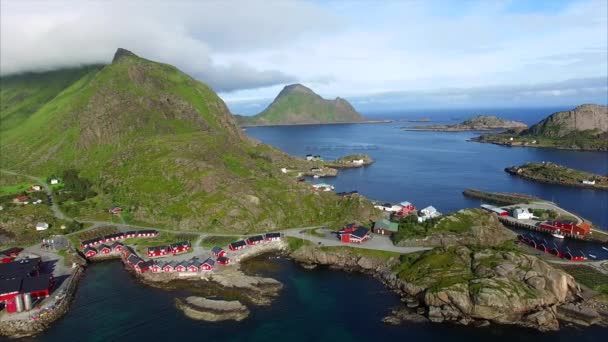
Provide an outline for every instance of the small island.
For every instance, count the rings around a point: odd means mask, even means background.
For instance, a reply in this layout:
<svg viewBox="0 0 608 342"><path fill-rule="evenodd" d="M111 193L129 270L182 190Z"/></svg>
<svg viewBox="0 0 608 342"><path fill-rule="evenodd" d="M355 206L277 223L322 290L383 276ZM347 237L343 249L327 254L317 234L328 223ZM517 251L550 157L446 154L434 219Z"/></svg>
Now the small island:
<svg viewBox="0 0 608 342"><path fill-rule="evenodd" d="M608 190L608 177L566 167L549 162L534 163L530 162L519 166L512 166L504 169L507 173L527 179L540 182L562 185Z"/></svg>
<svg viewBox="0 0 608 342"><path fill-rule="evenodd" d="M445 125L412 126L407 126L400 128L409 131L427 131L450 132L479 131L504 130L507 129L526 129L527 125L521 122L508 120L494 116L480 115L457 124Z"/></svg>
<svg viewBox="0 0 608 342"><path fill-rule="evenodd" d="M193 319L214 322L230 320L239 321L246 319L249 315L250 312L248 308L239 301L235 301L213 300L201 297L190 296L184 299L175 298L175 303L176 307L184 312L185 315Z"/></svg>

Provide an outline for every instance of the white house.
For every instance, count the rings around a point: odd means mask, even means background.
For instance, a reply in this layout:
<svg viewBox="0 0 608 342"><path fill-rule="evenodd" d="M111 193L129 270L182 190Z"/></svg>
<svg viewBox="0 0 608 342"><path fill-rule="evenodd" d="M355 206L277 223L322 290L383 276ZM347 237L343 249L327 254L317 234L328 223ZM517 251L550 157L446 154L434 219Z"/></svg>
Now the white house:
<svg viewBox="0 0 608 342"><path fill-rule="evenodd" d="M59 184L59 180L54 178L50 180L50 184L53 185Z"/></svg>
<svg viewBox="0 0 608 342"><path fill-rule="evenodd" d="M357 165L362 165L364 164L364 160L360 159L354 159L356 160L352 160L352 164Z"/></svg>
<svg viewBox="0 0 608 342"><path fill-rule="evenodd" d="M49 224L44 222L40 222L36 224L36 230L39 231L47 230L49 228Z"/></svg>
<svg viewBox="0 0 608 342"><path fill-rule="evenodd" d="M427 219L434 218L441 216L441 213L437 211L435 207L431 206L429 206L419 211L418 222L423 222L427 220Z"/></svg>
<svg viewBox="0 0 608 342"><path fill-rule="evenodd" d="M400 211L403 207L400 205L396 204L384 203L386 204L379 205L375 205L374 207L381 210L389 212L396 212Z"/></svg>
<svg viewBox="0 0 608 342"><path fill-rule="evenodd" d="M526 208L518 208L513 211L513 217L520 220L527 219L531 219L534 217L532 213Z"/></svg>
<svg viewBox="0 0 608 342"><path fill-rule="evenodd" d="M589 185L595 185L595 180L584 180L583 179L582 184Z"/></svg>
<svg viewBox="0 0 608 342"><path fill-rule="evenodd" d="M42 200L40 199L33 199L31 203L34 204L38 204L42 203Z"/></svg>
<svg viewBox="0 0 608 342"><path fill-rule="evenodd" d="M512 137L510 137L509 140L512 141L515 139Z"/></svg>
<svg viewBox="0 0 608 342"><path fill-rule="evenodd" d="M313 155L309 154L310 155L306 155L306 160L308 161L312 161L313 159Z"/></svg>
<svg viewBox="0 0 608 342"><path fill-rule="evenodd" d="M315 190L326 191L330 191L334 190L334 187L332 185L324 183L320 183L316 184L313 184L312 187Z"/></svg>
<svg viewBox="0 0 608 342"><path fill-rule="evenodd" d="M285 174L288 172L287 168L281 168L281 172Z"/></svg>

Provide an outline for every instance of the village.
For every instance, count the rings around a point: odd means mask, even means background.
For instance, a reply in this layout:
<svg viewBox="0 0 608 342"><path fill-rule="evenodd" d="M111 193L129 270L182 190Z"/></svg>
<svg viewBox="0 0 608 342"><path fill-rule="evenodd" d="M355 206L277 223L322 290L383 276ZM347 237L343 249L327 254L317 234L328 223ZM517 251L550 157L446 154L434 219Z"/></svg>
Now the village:
<svg viewBox="0 0 608 342"><path fill-rule="evenodd" d="M220 244L205 248L200 241L209 234L193 234L191 239L181 239L176 235L175 240L155 244L160 234L164 234L163 229L134 229L128 225L122 225L109 233L98 223L83 231L87 237L75 243L66 237L75 233L59 234L44 238L40 245L23 248L13 247L0 252L0 301L3 305L0 322L23 322L56 319L66 310L77 286L78 281L87 263L111 259L120 260L128 271L149 281L165 281L175 279L204 279L231 266L238 266L239 262L253 254L280 250L285 247L284 239L291 238L307 240L320 246L346 246L405 254L431 249L426 247L402 247L394 245L393 236L399 232L401 221L407 219L421 224L430 221L435 222L443 216L435 207L429 206L419 209L409 201L394 203L374 201L374 207L382 213L382 217L374 222L353 222L340 227L308 227L287 229L244 237L235 235L234 240L224 245ZM550 234L557 238L583 239L591 233L589 224L582 219L550 204L536 203L532 204L499 207L483 204L482 208L494 214L506 225L529 229ZM588 256L560 248L526 234L519 234L518 241L522 244L551 255L571 261L584 261ZM42 205L45 186L33 184L27 189L27 195L17 195L12 202L13 206ZM62 230L66 227L51 227L47 222L41 221L36 224L34 230L42 234L51 228ZM334 191L334 187L326 183L310 184L312 190L326 192ZM121 217L123 210L120 206L112 206L106 210L112 216ZM356 191L335 193L342 200L361 195ZM68 253L75 253L83 262L66 262ZM319 160L320 156L306 156L310 160ZM50 183L56 185L61 181L51 178ZM143 239L151 242L143 245L138 245ZM52 202L50 189L47 197ZM107 222L106 226L112 226L112 222Z"/></svg>

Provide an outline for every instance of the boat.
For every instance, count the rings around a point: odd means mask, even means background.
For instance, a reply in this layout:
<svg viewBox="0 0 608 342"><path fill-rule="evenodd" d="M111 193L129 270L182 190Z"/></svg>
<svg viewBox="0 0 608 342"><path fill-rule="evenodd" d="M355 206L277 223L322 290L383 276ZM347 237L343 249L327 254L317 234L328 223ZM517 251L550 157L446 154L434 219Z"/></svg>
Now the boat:
<svg viewBox="0 0 608 342"><path fill-rule="evenodd" d="M563 239L564 239L564 235L562 235L558 233L552 233L551 235L556 238Z"/></svg>
<svg viewBox="0 0 608 342"><path fill-rule="evenodd" d="M320 178L320 176L316 174L312 177L316 179Z"/></svg>
<svg viewBox="0 0 608 342"><path fill-rule="evenodd" d="M598 259L596 258L598 257L592 254L588 254L590 258L594 259Z"/></svg>
<svg viewBox="0 0 608 342"><path fill-rule="evenodd" d="M607 251L608 251L608 248L606 247L602 247L602 249L603 249Z"/></svg>

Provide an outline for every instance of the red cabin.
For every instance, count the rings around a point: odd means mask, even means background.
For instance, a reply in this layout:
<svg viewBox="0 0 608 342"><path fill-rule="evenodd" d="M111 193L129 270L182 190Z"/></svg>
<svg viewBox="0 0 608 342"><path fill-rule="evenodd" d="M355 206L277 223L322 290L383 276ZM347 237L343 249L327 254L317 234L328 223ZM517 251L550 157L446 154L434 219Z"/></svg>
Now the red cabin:
<svg viewBox="0 0 608 342"><path fill-rule="evenodd" d="M228 246L231 251L234 251L246 248L247 246L246 242L242 240L234 242L233 242Z"/></svg>
<svg viewBox="0 0 608 342"><path fill-rule="evenodd" d="M14 247L1 251L0 252L1 255L5 255L11 257L15 257L19 255L23 250L23 248L15 247Z"/></svg>
<svg viewBox="0 0 608 342"><path fill-rule="evenodd" d="M161 265L155 263L151 266L150 270L154 273L159 273L163 271L163 267L161 267Z"/></svg>
<svg viewBox="0 0 608 342"><path fill-rule="evenodd" d="M281 238L281 233L266 233L265 236L265 240L268 241L279 241Z"/></svg>
<svg viewBox="0 0 608 342"><path fill-rule="evenodd" d="M199 267L196 265L192 264L187 266L187 271L190 272L197 272L199 271Z"/></svg>
<svg viewBox="0 0 608 342"><path fill-rule="evenodd" d="M200 271L211 271L214 267L215 261L209 258L210 259L206 259L199 267Z"/></svg>
<svg viewBox="0 0 608 342"><path fill-rule="evenodd" d="M169 246L158 246L156 247L149 247L147 251L147 255L151 258L156 257L160 257L165 256L167 255L170 248Z"/></svg>
<svg viewBox="0 0 608 342"><path fill-rule="evenodd" d="M217 258L217 263L221 265L226 265L230 264L231 260L229 258L225 257L219 257L221 258Z"/></svg>
<svg viewBox="0 0 608 342"><path fill-rule="evenodd" d="M178 263L174 268L175 272L185 272L186 270L186 265L183 263Z"/></svg>
<svg viewBox="0 0 608 342"><path fill-rule="evenodd" d="M173 255L187 252L191 247L191 246L190 242L184 241L180 242L170 245L168 249Z"/></svg>
<svg viewBox="0 0 608 342"><path fill-rule="evenodd" d="M101 245L98 250L99 250L99 253L104 254L109 254L112 250L109 246L105 245Z"/></svg>
<svg viewBox="0 0 608 342"><path fill-rule="evenodd" d="M362 243L370 238L370 230L364 227L359 227L353 231L349 232L339 232L340 240L345 243Z"/></svg>
<svg viewBox="0 0 608 342"><path fill-rule="evenodd" d="M174 270L174 265L171 263L167 263L169 264L165 264L162 268L163 272L168 273L173 272Z"/></svg>
<svg viewBox="0 0 608 342"><path fill-rule="evenodd" d="M97 253L97 250L95 248L91 247L86 247L84 250L84 255L88 258L94 257Z"/></svg>
<svg viewBox="0 0 608 342"><path fill-rule="evenodd" d="M246 244L249 245L257 245L262 243L265 241L263 236L262 235L259 235L250 237L246 240Z"/></svg>
<svg viewBox="0 0 608 342"><path fill-rule="evenodd" d="M226 251L220 247L215 246L215 247L212 248L212 252L213 256L217 257L221 257L226 255Z"/></svg>
<svg viewBox="0 0 608 342"><path fill-rule="evenodd" d="M115 243L111 245L112 250L115 252L121 252L124 246L123 244L119 242L115 242Z"/></svg>

